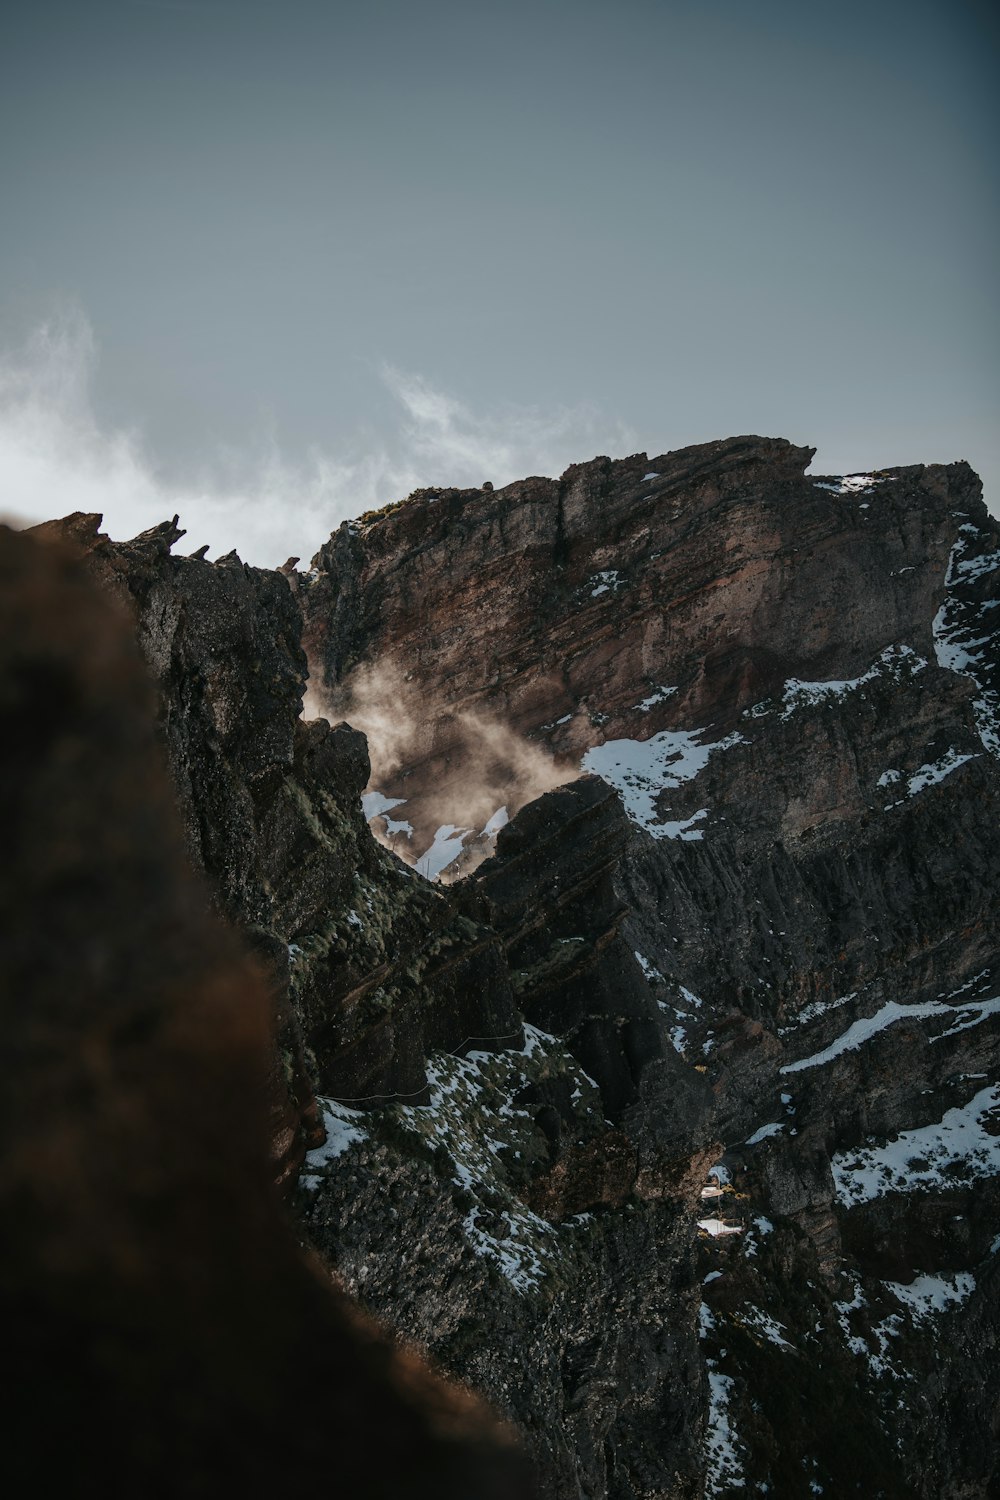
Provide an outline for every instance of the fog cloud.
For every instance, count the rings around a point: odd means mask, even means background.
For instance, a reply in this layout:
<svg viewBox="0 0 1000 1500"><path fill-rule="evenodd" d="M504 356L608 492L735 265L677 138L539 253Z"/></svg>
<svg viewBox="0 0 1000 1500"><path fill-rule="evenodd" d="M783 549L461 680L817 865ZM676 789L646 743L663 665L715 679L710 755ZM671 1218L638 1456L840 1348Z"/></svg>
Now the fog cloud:
<svg viewBox="0 0 1000 1500"><path fill-rule="evenodd" d="M440 827L448 824L478 832L502 806L511 818L523 806L545 792L579 776L579 764L557 758L497 718L483 711L434 701L425 684L418 688L393 667L377 665L358 669L343 686L329 693L314 688L306 705L306 715L320 713L333 720L344 719L367 735L372 769L370 787L407 800L392 816L413 824L413 841L391 840L394 850L416 864ZM412 782L408 779L411 767L418 768Z"/></svg>
<svg viewBox="0 0 1000 1500"><path fill-rule="evenodd" d="M570 464L592 457L595 452L626 453L634 446L634 434L624 425L608 423L596 410L585 406L549 410L508 404L488 416L475 412L453 397L433 388L421 377L384 365L381 376L406 413L405 437L413 457L435 476L434 483L477 486L488 480L498 486L532 474L558 475Z"/></svg>
<svg viewBox="0 0 1000 1500"><path fill-rule="evenodd" d="M78 510L103 513L105 531L122 540L178 512L191 549L207 543L217 554L235 548L247 562L276 567L292 554L308 559L340 522L426 485L503 484L532 472L559 473L571 462L590 457L595 447L614 452L628 447L626 430L601 424L592 410L563 408L550 413L510 405L492 414L476 413L420 376L387 366L377 374L398 401L399 426L379 440L336 455L315 447L293 457L274 436L256 437L240 455L220 449L213 463L184 483L168 479L140 431L111 428L97 419L92 397L100 350L92 327L82 312L70 309L48 319L18 348L0 349L0 511L32 523Z"/></svg>

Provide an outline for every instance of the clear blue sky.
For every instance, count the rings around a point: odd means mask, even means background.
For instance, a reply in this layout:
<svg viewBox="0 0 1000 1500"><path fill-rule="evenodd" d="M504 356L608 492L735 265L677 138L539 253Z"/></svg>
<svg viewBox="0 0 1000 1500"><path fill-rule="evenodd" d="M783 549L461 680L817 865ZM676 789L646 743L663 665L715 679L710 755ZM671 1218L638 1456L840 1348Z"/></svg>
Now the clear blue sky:
<svg viewBox="0 0 1000 1500"><path fill-rule="evenodd" d="M193 536L268 562L311 551L339 519L420 482L499 482L605 452L655 451L746 431L817 445L820 472L965 457L983 474L994 509L1000 496L996 32L987 6L961 0L820 4L735 0L465 0L7 0L0 24L0 508L23 515L102 507L119 534L178 503Z"/></svg>

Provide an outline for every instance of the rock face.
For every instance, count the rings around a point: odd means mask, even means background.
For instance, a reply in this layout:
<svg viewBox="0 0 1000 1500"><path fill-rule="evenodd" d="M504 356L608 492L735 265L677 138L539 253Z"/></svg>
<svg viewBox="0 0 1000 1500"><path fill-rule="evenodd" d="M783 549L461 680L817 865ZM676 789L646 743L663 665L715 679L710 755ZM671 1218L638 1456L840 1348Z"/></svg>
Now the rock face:
<svg viewBox="0 0 1000 1500"><path fill-rule="evenodd" d="M127 604L157 687L160 725L191 849L222 913L247 934L269 971L275 1007L270 1088L274 1175L292 1188L300 1225L366 1309L410 1338L512 1420L534 1456L544 1497L643 1500L750 1492L966 1499L989 1494L998 1474L997 1251L1000 1244L1000 965L997 924L1000 534L965 463L830 479L806 475L811 450L748 436L650 459L600 460L494 491L427 491L339 529L303 574L172 557L176 525L111 545L86 517L59 524L89 550L89 568ZM310 705L352 725L298 718L308 660Z"/></svg>
<svg viewBox="0 0 1000 1500"><path fill-rule="evenodd" d="M220 912L247 935L272 975L276 1013L271 1090L274 1152L279 1179L292 1177L309 1146L323 1140L313 1089L347 1098L408 1094L418 1099L425 1088L424 1058L433 1048L457 1046L467 1036L521 1038L498 941L372 842L358 800L370 774L364 738L352 729L299 718L306 673L298 608L282 574L247 567L233 553L214 563L170 555L181 535L175 519L125 544L112 543L98 532L99 516L75 517L42 528L43 536L69 538L85 551L91 569L133 615L137 639L157 689L158 718L192 858L208 879Z"/></svg>
<svg viewBox="0 0 1000 1500"><path fill-rule="evenodd" d="M624 853L626 826L619 802L603 782L590 778L541 798L504 831L475 888L452 888L503 936L513 987L526 1019L524 1046L433 1059L428 1106L399 1105L365 1115L327 1103L328 1143L312 1156L303 1185L303 1212L315 1240L363 1302L402 1327L447 1368L463 1375L523 1432L539 1464L543 1493L569 1500L581 1494L700 1495L703 1410L693 1223L700 1187L719 1150L707 1133L707 1089L660 1040L657 1004L620 930L625 911L614 890L614 872Z"/></svg>
<svg viewBox="0 0 1000 1500"><path fill-rule="evenodd" d="M865 671L884 648L904 640L918 621L925 646L956 526L949 513L979 493L968 467L901 470L873 479L870 491L803 477L812 452L781 441L740 438L650 459L600 460L570 468L560 481L532 479L500 490L424 492L365 526L345 522L299 583L309 654L327 695L364 718L375 680L380 708L391 691L391 736L375 715L372 753L387 762L379 786L408 799L407 818L469 807L466 765L477 726L495 726L538 741L560 766L577 766L586 749L621 737L712 724L720 738L736 727L741 713L793 679L851 678ZM496 786L521 801L511 745L496 746Z"/></svg>
<svg viewBox="0 0 1000 1500"><path fill-rule="evenodd" d="M724 1144L725 1218L744 1232L706 1238L702 1352L708 1357L708 1480L712 1494L761 1483L782 1494L985 1495L997 1462L998 1380L979 1360L968 1407L965 1350L995 1348L1000 998L998 963L997 588L1000 536L967 465L907 468L839 479L806 476L810 450L744 437L653 459L602 460L500 490L424 493L361 524L344 525L297 583L318 690L369 727L377 787L418 867L429 845L449 843L459 874L484 853L478 831L501 804L516 818L496 839L497 854L454 890L477 890L505 943L525 1017L560 1038L600 1085L611 1174L643 1200L634 1151L688 1152L713 1137ZM546 853L593 805L587 781L525 806L547 783L597 772L622 794L630 830L603 833L607 950L588 921L562 927L563 892L587 866L577 855L546 868ZM599 1176L589 1144L581 1140L523 1195L557 1218L578 1200L564 1182ZM623 1476L627 1450L611 1444L615 1457L592 1491L615 1496L684 1492ZM392 694L392 735L376 712L382 694ZM637 970L657 1007L642 1007ZM607 1192L604 1222L623 1210Z"/></svg>

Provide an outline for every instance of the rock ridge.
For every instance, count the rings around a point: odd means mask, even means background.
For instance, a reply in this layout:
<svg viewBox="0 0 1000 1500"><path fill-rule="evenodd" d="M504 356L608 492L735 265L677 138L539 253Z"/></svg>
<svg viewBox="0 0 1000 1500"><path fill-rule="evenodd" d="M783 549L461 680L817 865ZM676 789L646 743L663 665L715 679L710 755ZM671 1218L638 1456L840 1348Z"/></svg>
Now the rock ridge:
<svg viewBox="0 0 1000 1500"><path fill-rule="evenodd" d="M338 529L305 573L175 557L177 519L127 544L99 538L94 517L63 522L104 588L126 602L157 689L158 719L192 853L222 911L266 961L274 996L271 1084L273 1163L306 1233L360 1303L486 1397L523 1435L545 1497L638 1500L742 1493L755 1486L779 1495L986 1496L998 1479L999 1383L985 1361L969 1382L969 1351L997 1349L1000 984L997 817L1000 806L1000 533L968 464L912 466L843 477L807 475L813 449L745 436L652 458L601 459L495 490L430 490ZM299 718L308 665L310 697L334 722Z"/></svg>

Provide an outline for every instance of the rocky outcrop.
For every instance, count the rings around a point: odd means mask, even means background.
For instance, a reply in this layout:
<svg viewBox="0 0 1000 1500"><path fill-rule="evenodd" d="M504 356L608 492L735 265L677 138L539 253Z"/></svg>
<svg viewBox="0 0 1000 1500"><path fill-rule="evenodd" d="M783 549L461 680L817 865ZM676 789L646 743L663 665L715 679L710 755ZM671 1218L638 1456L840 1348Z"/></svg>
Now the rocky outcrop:
<svg viewBox="0 0 1000 1500"><path fill-rule="evenodd" d="M5 1403L4 1472L12 1494L56 1488L66 1496L229 1496L330 1488L365 1497L524 1496L530 1483L505 1434L469 1397L437 1380L415 1357L396 1350L352 1309L323 1268L303 1256L272 1192L262 1100L272 1036L268 980L210 908L205 887L191 872L154 724L155 701L128 623L66 552L0 528L0 701L4 754L0 793L5 839L0 885L3 907L0 1156L0 1253Z"/></svg>
<svg viewBox="0 0 1000 1500"><path fill-rule="evenodd" d="M620 930L626 911L614 890L614 874L625 853L627 827L618 799L599 778L586 778L536 801L499 835L496 855L451 893L501 935L527 1036L523 1048L434 1059L429 1104L361 1114L328 1102L328 1146L311 1156L302 1209L312 1236L366 1307L400 1325L445 1367L469 1381L520 1429L538 1462L544 1493L568 1500L582 1494L700 1494L702 1422L694 1229L699 1190L719 1149L708 1133L708 1089L663 1042L656 1001Z"/></svg>
<svg viewBox="0 0 1000 1500"><path fill-rule="evenodd" d="M527 1021L561 1037L598 1085L606 1115L627 1128L634 1119L635 1170L650 1186L653 1163L661 1152L684 1159L706 1143L710 1096L706 1084L683 1063L666 1036L659 1005L624 930L628 909L617 889L628 846L629 825L616 794L598 777L584 777L535 801L498 833L496 855L475 872L473 888L485 903L484 916L504 940L514 988ZM619 1195L634 1184L616 1169Z"/></svg>
<svg viewBox="0 0 1000 1500"><path fill-rule="evenodd" d="M469 723L498 724L541 742L560 765L575 764L595 743L712 723L721 738L735 727L742 712L794 679L854 678L919 622L925 646L957 525L950 513L978 497L977 481L967 466L904 469L873 477L870 489L804 477L812 452L775 439L736 438L654 458L602 459L569 468L559 481L532 479L494 491L425 491L363 525L345 523L298 581L310 658L331 701L346 710L369 710L373 672L381 700L392 690L395 732L387 748L382 789L407 798L426 833L425 800L439 821L455 823L468 804L468 781L458 773L469 752ZM523 803L510 745L500 745L496 784Z"/></svg>
<svg viewBox="0 0 1000 1500"><path fill-rule="evenodd" d="M497 940L372 842L358 800L370 773L364 738L347 726L300 719L306 674L298 609L284 575L247 567L233 553L214 563L171 555L182 533L174 520L127 543L112 543L98 531L99 517L76 517L43 527L43 536L72 539L104 586L128 607L157 694L158 720L192 857L205 874L220 912L246 934L271 974L276 1016L271 1086L273 1147L278 1177L292 1181L308 1147L323 1139L314 1090L369 1102L402 1094L418 1099L425 1091L425 1058L436 1047L457 1047L469 1038L519 1040L520 1028Z"/></svg>
<svg viewBox="0 0 1000 1500"><path fill-rule="evenodd" d="M412 859L444 834L482 856L484 816L501 804L517 816L467 885L488 898L488 920L503 934L528 1018L561 1036L603 1087L614 1176L641 1197L624 1141L683 1141L685 1119L724 1142L722 1205L735 1232L705 1238L704 1350L708 1364L708 1477L712 1494L759 1482L784 1493L986 1494L996 1444L962 1440L960 1349L995 1342L997 1033L1000 1004L997 893L997 590L1000 536L967 465L916 467L837 479L806 476L810 450L746 437L660 457L596 462L493 492L428 492L337 534L298 581L311 657L331 701L369 721L376 788L411 829ZM585 781L526 806L550 780L597 772L620 793L630 821L628 837L606 831L605 905L616 913L602 960L562 923L561 892L544 850L601 800ZM565 1178L601 1175L581 1146L533 1190L558 1213ZM998 1429L997 1381L978 1382L975 1407L991 1432ZM392 690L395 734L385 738L372 700ZM940 1408L948 1442L909 1413ZM587 861L575 858L562 878L587 880ZM794 1361L810 1365L809 1381L786 1374Z"/></svg>

